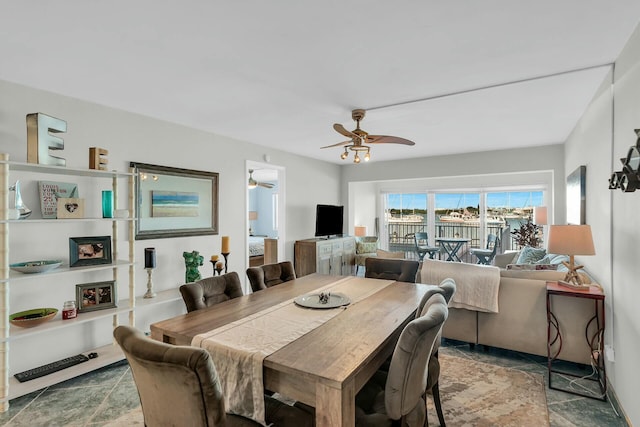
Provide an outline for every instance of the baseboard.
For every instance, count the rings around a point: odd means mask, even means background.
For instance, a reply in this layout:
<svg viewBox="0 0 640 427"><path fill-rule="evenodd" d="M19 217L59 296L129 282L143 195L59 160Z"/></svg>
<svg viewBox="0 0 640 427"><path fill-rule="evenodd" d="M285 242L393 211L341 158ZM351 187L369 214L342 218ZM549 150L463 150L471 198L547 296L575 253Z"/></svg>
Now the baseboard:
<svg viewBox="0 0 640 427"><path fill-rule="evenodd" d="M622 419L623 418L628 426L632 426L633 425L630 420L620 403L618 399L614 388L607 377L607 396L611 405L615 408L615 412L616 410Z"/></svg>

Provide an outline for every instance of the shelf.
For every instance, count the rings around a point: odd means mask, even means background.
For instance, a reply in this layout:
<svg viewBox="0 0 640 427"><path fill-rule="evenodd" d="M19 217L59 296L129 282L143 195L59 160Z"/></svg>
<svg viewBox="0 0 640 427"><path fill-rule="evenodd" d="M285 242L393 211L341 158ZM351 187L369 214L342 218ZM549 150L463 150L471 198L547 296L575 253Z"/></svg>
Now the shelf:
<svg viewBox="0 0 640 427"><path fill-rule="evenodd" d="M11 341L61 329L70 327L89 322L92 322L102 318L106 318L135 310L129 306L129 300L119 300L118 307L114 308L92 311L78 314L77 318L71 319L63 320L60 312L50 321L32 328L22 328L11 325L9 339L0 339L0 342L5 341Z"/></svg>
<svg viewBox="0 0 640 427"><path fill-rule="evenodd" d="M43 273L26 274L10 270L9 279L0 279L0 282L28 280L62 274L71 273L105 270L108 269L112 269L118 267L123 267L132 265L134 263L124 260L116 260L116 262L109 264L105 264L81 267L69 267L66 263L57 268Z"/></svg>
<svg viewBox="0 0 640 427"><path fill-rule="evenodd" d="M156 305L166 303L182 300L182 297L180 293L178 288L173 288L175 289L171 289L157 292L156 297L150 298L136 297L136 308L142 308Z"/></svg>
<svg viewBox="0 0 640 427"><path fill-rule="evenodd" d="M9 379L9 394L8 399L13 399L41 389L76 377L86 373L125 359L125 357L118 345L112 344L92 350L88 350L82 354L87 354L93 351L97 353L98 357L90 360L54 373L36 379L21 383L12 376Z"/></svg>
<svg viewBox="0 0 640 427"><path fill-rule="evenodd" d="M55 166L30 163L6 161L0 161L0 164L5 164L9 166L12 171L28 171L37 173L50 174L66 175L103 178L124 177L134 176L134 173L126 172L110 171L87 169L71 168L63 166Z"/></svg>
<svg viewBox="0 0 640 427"><path fill-rule="evenodd" d="M59 219L48 219L40 218L26 219L20 220L18 219L0 220L0 223L20 224L39 223L46 223L50 224L54 223L66 223L89 222L103 222L124 221L134 221L137 219L128 217L124 218L107 218L97 217L95 218Z"/></svg>

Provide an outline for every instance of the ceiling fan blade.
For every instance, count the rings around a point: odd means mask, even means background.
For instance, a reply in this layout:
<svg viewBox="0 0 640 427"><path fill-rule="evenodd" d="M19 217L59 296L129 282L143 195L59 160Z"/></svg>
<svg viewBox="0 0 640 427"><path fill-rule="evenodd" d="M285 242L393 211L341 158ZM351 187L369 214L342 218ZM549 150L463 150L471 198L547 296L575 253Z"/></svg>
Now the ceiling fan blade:
<svg viewBox="0 0 640 427"><path fill-rule="evenodd" d="M257 182L257 185L265 188L270 189L274 187L274 184L263 182Z"/></svg>
<svg viewBox="0 0 640 427"><path fill-rule="evenodd" d="M353 141L349 140L347 141L346 141L338 143L335 144L322 147L320 147L321 149L324 148L329 148L344 145L348 144L352 142Z"/></svg>
<svg viewBox="0 0 640 427"><path fill-rule="evenodd" d="M415 142L402 138L393 136L381 135L368 135L367 138L366 143L373 144L384 143L388 143L408 145L412 146L415 145Z"/></svg>
<svg viewBox="0 0 640 427"><path fill-rule="evenodd" d="M336 123L333 126L334 130L343 135L350 138L358 138L358 135L352 132L345 129L343 125Z"/></svg>

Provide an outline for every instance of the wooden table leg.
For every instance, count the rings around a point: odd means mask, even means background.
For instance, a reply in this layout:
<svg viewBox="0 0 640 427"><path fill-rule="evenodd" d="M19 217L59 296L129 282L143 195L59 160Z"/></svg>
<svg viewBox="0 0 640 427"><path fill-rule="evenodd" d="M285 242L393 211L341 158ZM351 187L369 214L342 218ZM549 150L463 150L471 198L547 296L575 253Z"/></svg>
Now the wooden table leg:
<svg viewBox="0 0 640 427"><path fill-rule="evenodd" d="M342 384L342 388L337 388L333 385L326 384L320 381L316 384L316 427L355 427L355 388L354 379Z"/></svg>

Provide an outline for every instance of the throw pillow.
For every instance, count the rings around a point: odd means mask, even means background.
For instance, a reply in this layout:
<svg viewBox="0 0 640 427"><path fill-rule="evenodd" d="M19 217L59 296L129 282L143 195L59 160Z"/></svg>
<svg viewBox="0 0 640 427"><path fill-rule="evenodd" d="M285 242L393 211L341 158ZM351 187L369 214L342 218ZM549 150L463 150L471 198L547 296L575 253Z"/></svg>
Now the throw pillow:
<svg viewBox="0 0 640 427"><path fill-rule="evenodd" d="M543 258L546 254L546 250L542 248L534 248L529 246L525 246L521 251L516 264L531 264L535 263Z"/></svg>
<svg viewBox="0 0 640 427"><path fill-rule="evenodd" d="M367 253L375 253L377 249L377 242L357 242L356 247L356 253L360 254Z"/></svg>

